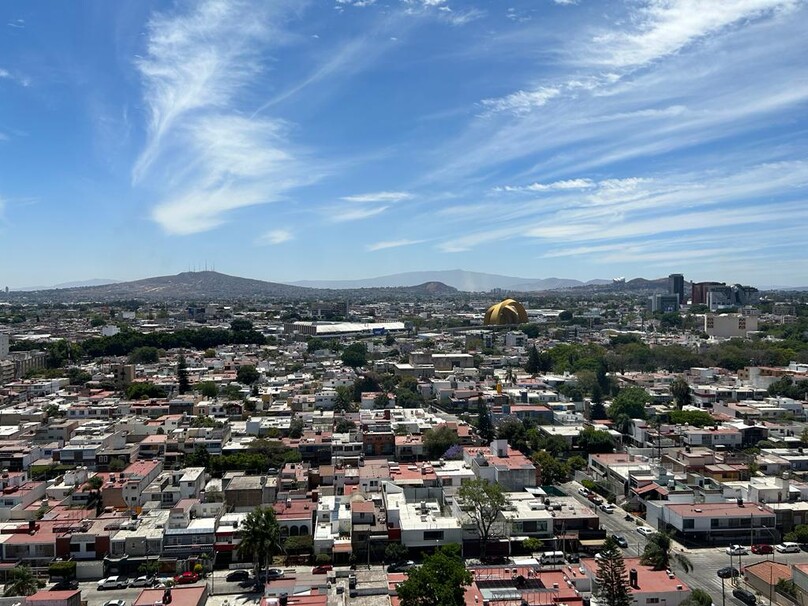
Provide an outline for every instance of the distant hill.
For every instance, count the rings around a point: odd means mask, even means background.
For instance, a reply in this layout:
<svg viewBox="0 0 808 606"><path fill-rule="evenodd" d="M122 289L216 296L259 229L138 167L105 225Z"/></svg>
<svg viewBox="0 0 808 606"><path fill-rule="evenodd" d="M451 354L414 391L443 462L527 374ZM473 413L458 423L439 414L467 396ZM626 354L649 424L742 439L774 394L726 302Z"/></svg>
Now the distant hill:
<svg viewBox="0 0 808 606"><path fill-rule="evenodd" d="M184 272L176 275L156 277L127 282L120 282L104 285L41 290L34 292L24 293L39 299L50 299L62 301L105 301L131 299L154 300L193 300L234 299L264 297L268 298L283 297L293 298L310 296L317 292L312 289L232 276L212 271Z"/></svg>
<svg viewBox="0 0 808 606"><path fill-rule="evenodd" d="M399 273L367 279L347 280L309 280L293 282L292 285L316 288L341 289L409 287L431 282L439 282L461 291L470 292L485 292L495 289L499 289L524 292L552 290L592 284L600 284L610 282L606 280L594 280L586 283L578 280L558 278L534 279L461 270L437 270Z"/></svg>
<svg viewBox="0 0 808 606"><path fill-rule="evenodd" d="M289 299L342 298L354 296L385 297L390 298L420 296L433 297L448 296L457 293L457 289L437 281L429 281L406 287L354 289L350 291L318 289L238 277L211 271L185 272L176 275L155 277L133 281L91 286L11 292L9 298L67 302L128 300L167 301L195 301L284 298Z"/></svg>
<svg viewBox="0 0 808 606"><path fill-rule="evenodd" d="M90 280L62 283L49 286L35 286L11 289L15 291L37 291L57 289L72 288L109 285L117 283L117 280L107 279L90 279Z"/></svg>

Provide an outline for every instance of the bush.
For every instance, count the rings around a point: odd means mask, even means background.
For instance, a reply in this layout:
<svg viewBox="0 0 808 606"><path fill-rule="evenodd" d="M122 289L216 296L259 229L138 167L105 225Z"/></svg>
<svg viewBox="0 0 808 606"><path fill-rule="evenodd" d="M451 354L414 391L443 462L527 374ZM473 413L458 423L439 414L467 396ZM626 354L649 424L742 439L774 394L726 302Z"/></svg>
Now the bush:
<svg viewBox="0 0 808 606"><path fill-rule="evenodd" d="M331 557L327 554L321 553L316 555L315 560L315 565L323 565L331 563Z"/></svg>

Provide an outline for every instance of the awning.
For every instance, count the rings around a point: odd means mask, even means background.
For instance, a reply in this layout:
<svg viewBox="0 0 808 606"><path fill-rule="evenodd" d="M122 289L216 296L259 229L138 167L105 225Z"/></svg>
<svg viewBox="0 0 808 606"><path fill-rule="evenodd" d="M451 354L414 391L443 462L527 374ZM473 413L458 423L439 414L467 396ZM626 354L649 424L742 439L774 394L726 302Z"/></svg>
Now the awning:
<svg viewBox="0 0 808 606"><path fill-rule="evenodd" d="M606 539L587 539L585 540L580 540L580 545L586 547L599 547L604 545Z"/></svg>
<svg viewBox="0 0 808 606"><path fill-rule="evenodd" d="M352 553L352 544L349 542L340 542L334 544L333 549L333 553Z"/></svg>

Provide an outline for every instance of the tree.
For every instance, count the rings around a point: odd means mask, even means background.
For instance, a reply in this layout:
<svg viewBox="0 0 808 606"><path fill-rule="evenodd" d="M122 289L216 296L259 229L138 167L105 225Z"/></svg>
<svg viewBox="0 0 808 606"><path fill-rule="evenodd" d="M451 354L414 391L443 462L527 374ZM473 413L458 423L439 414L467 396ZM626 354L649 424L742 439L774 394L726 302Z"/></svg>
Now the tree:
<svg viewBox="0 0 808 606"><path fill-rule="evenodd" d="M530 552L537 552L543 547L544 543L539 539L533 537L529 537L522 542L522 547L525 551Z"/></svg>
<svg viewBox="0 0 808 606"><path fill-rule="evenodd" d="M600 553L600 557L597 561L596 584L595 594L605 606L631 606L633 602L624 560L621 551L613 538L609 537Z"/></svg>
<svg viewBox="0 0 808 606"><path fill-rule="evenodd" d="M103 486L104 482L103 478L98 475L94 475L96 476L91 477L87 482L88 487L93 490L99 490Z"/></svg>
<svg viewBox="0 0 808 606"><path fill-rule="evenodd" d="M489 444L495 437L495 432L493 424L490 417L490 413L488 407L482 398L477 398L477 429L480 436L484 443Z"/></svg>
<svg viewBox="0 0 808 606"><path fill-rule="evenodd" d="M301 438L305 427L303 420L299 418L294 418L290 423L289 430L288 434L290 438L297 439Z"/></svg>
<svg viewBox="0 0 808 606"><path fill-rule="evenodd" d="M687 557L681 554L673 553L672 548L672 542L670 536L663 532L658 532L651 535L648 539L641 557L641 562L643 565L652 566L654 570L665 570L670 568L673 563L677 564L685 573L689 572L693 569L693 565Z"/></svg>
<svg viewBox="0 0 808 606"><path fill-rule="evenodd" d="M339 413L354 410L353 397L353 390L347 386L341 385L336 387L336 395L334 407L334 412Z"/></svg>
<svg viewBox="0 0 808 606"><path fill-rule="evenodd" d="M646 419L645 406L649 401L649 395L645 390L639 387L630 387L620 391L613 401L608 411L609 417L615 421L621 415L625 415L632 419Z"/></svg>
<svg viewBox="0 0 808 606"><path fill-rule="evenodd" d="M472 577L461 557L459 545L453 544L440 547L435 553L424 558L422 566L409 570L407 579L396 587L396 591L400 600L401 606L464 606L465 586L471 585Z"/></svg>
<svg viewBox="0 0 808 606"><path fill-rule="evenodd" d="M238 548L239 557L253 560L255 572L267 567L271 564L273 556L279 545L280 533L274 509L270 507L259 507L248 514L241 527L242 539Z"/></svg>
<svg viewBox="0 0 808 606"><path fill-rule="evenodd" d="M198 384L196 388L199 393L206 399L213 399L217 398L218 394L218 390L216 384L211 381L206 381Z"/></svg>
<svg viewBox="0 0 808 606"><path fill-rule="evenodd" d="M540 372L540 358L538 350L535 345L530 349L527 363L524 370L534 376Z"/></svg>
<svg viewBox="0 0 808 606"><path fill-rule="evenodd" d="M386 408L389 403L388 393L384 392L379 392L374 398L374 409L382 409Z"/></svg>
<svg viewBox="0 0 808 606"><path fill-rule="evenodd" d="M437 459L443 456L447 450L459 442L457 432L447 425L441 425L436 428L428 430L423 434L423 443L428 457L432 459Z"/></svg>
<svg viewBox="0 0 808 606"><path fill-rule="evenodd" d="M799 524L801 525L796 525L792 531L786 534L785 539L786 541L800 543L808 543L808 524Z"/></svg>
<svg viewBox="0 0 808 606"><path fill-rule="evenodd" d="M243 365L238 368L236 379L239 383L246 385L251 385L260 379L260 374L254 365Z"/></svg>
<svg viewBox="0 0 808 606"><path fill-rule="evenodd" d="M533 454L533 461L540 471L542 485L554 485L566 482L570 474L570 470L568 465L554 457L547 451L541 450Z"/></svg>
<svg viewBox="0 0 808 606"><path fill-rule="evenodd" d="M595 401L593 397L592 403L590 407L590 420L594 421L597 420L604 420L608 418L607 412L603 403Z"/></svg>
<svg viewBox="0 0 808 606"><path fill-rule="evenodd" d="M682 602L680 606L712 606L713 601L710 595L702 589L697 588L692 590L691 595L686 600Z"/></svg>
<svg viewBox="0 0 808 606"><path fill-rule="evenodd" d="M365 366L367 363L367 346L363 343L354 343L346 347L341 356L341 361L347 366L354 368Z"/></svg>
<svg viewBox="0 0 808 606"><path fill-rule="evenodd" d="M190 385L187 368L187 363L184 355L180 355L178 359L177 368L178 391L181 396L190 390Z"/></svg>
<svg viewBox="0 0 808 606"><path fill-rule="evenodd" d="M340 418L335 422L334 431L336 433L348 433L354 431L356 428L356 424L352 421L348 419L344 418Z"/></svg>
<svg viewBox="0 0 808 606"><path fill-rule="evenodd" d="M462 508L475 524L480 541L480 557L485 558L488 544L491 539L499 535L495 526L508 502L507 498L500 484L490 482L484 479L475 479L462 484L458 492Z"/></svg>
<svg viewBox="0 0 808 606"><path fill-rule="evenodd" d="M387 562L393 563L405 560L409 553L408 548L399 543L388 543L385 549L384 557Z"/></svg>
<svg viewBox="0 0 808 606"><path fill-rule="evenodd" d="M5 597L18 596L28 596L37 592L40 588L40 584L33 572L27 565L17 565L7 573L7 580L4 593Z"/></svg>
<svg viewBox="0 0 808 606"><path fill-rule="evenodd" d="M129 362L135 364L147 364L159 362L159 353L157 347L151 347L145 346L143 347L138 347L131 352L129 356Z"/></svg>
<svg viewBox="0 0 808 606"><path fill-rule="evenodd" d="M206 490L204 495L206 503L223 503L225 500L225 496L223 492L218 487L214 486Z"/></svg>
<svg viewBox="0 0 808 606"><path fill-rule="evenodd" d="M136 382L127 386L125 393L126 399L135 400L154 398L163 398L167 396L165 389L159 386L149 382Z"/></svg>
<svg viewBox="0 0 808 606"><path fill-rule="evenodd" d="M580 433L578 443L579 448L585 452L590 454L597 453L610 453L614 451L615 447L614 439L607 431L601 430L597 430L592 427L587 427Z"/></svg>
<svg viewBox="0 0 808 606"><path fill-rule="evenodd" d="M673 396L676 406L680 410L685 406L690 405L692 401L692 398L689 385L685 379L680 376L675 379L671 384L670 389L671 395Z"/></svg>
<svg viewBox="0 0 808 606"><path fill-rule="evenodd" d="M253 330L253 324L250 320L238 318L231 321L230 326L230 330L234 332L245 332Z"/></svg>

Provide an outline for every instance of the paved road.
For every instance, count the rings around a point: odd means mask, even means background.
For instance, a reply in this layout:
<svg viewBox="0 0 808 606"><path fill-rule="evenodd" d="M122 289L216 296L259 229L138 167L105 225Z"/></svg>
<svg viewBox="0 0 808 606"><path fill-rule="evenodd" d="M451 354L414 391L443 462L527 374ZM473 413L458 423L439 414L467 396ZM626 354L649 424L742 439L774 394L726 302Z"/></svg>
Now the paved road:
<svg viewBox="0 0 808 606"><path fill-rule="evenodd" d="M723 548L714 548L686 549L675 543L674 549L683 553L693 565L693 570L688 574L679 569L673 569L677 576L692 588L700 588L708 592L716 605L722 605L722 582L715 572L719 569L730 564L730 557ZM625 512L618 508L613 515L598 510L601 526L609 533L622 535L629 543L629 548L622 550L626 557L635 557L640 554L644 548L647 539L637 532L637 523L624 520ZM788 554L775 553L774 555L764 556L751 555L741 557L740 566L738 557L732 557L732 565L740 570L744 566L763 560L774 558L778 562L790 563L805 562L806 553ZM590 503L576 491L582 486L576 482L570 482L564 486L565 490L583 503ZM726 605L745 606L731 595L732 586L730 580L725 580ZM767 596L763 596L762 603L768 604Z"/></svg>

